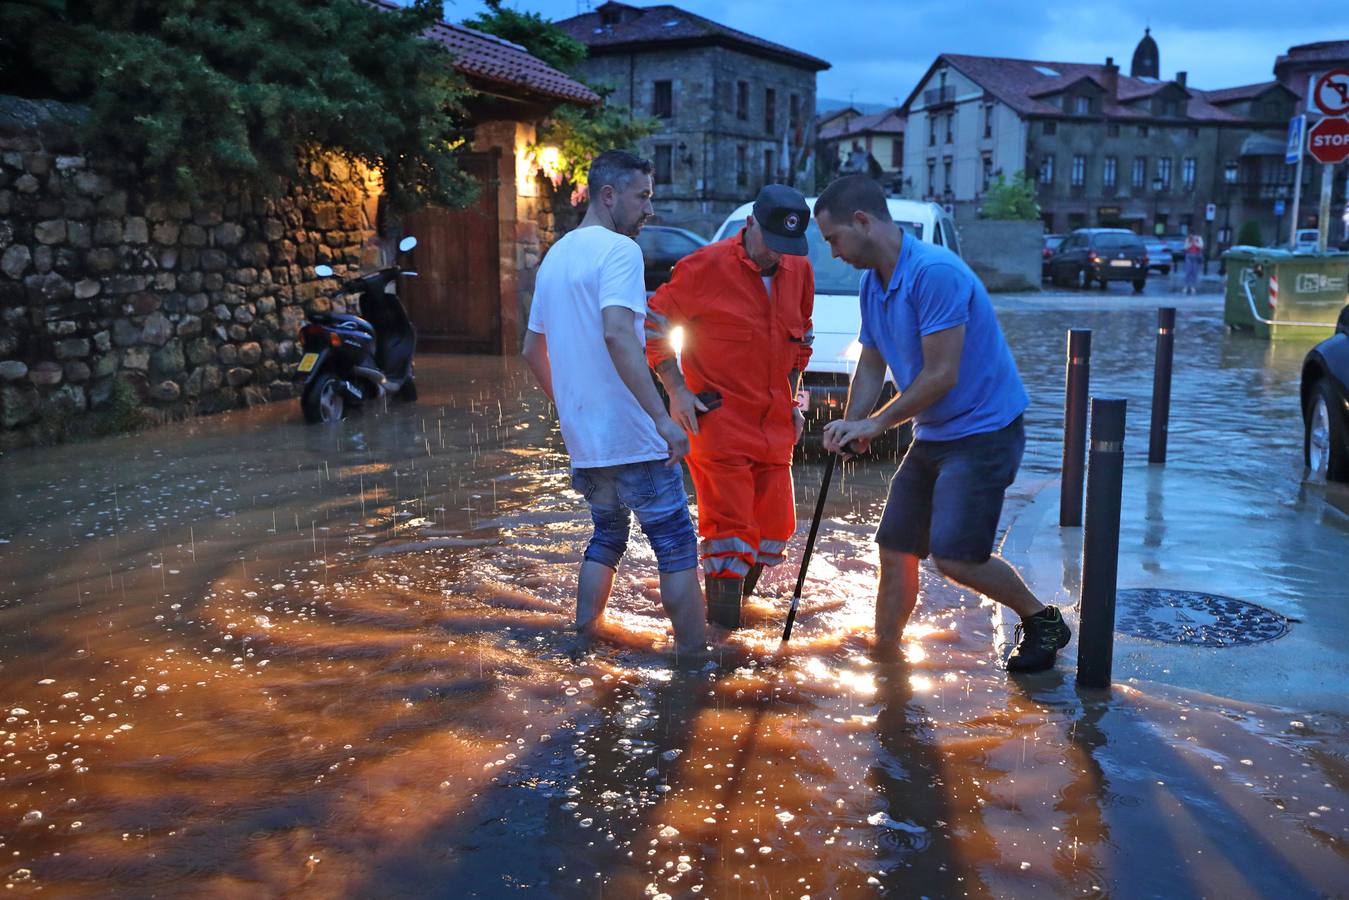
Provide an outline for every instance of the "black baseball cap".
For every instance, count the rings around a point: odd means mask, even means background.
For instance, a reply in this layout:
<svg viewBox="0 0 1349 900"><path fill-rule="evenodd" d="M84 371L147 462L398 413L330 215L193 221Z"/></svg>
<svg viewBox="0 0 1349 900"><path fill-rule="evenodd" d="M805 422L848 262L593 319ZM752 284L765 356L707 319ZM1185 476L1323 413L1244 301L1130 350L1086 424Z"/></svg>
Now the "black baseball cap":
<svg viewBox="0 0 1349 900"><path fill-rule="evenodd" d="M760 226L766 245L773 251L784 254L802 256L808 255L808 244L806 232L810 217L810 210L802 193L788 186L780 184L770 184L763 187L755 200L752 212L753 218Z"/></svg>

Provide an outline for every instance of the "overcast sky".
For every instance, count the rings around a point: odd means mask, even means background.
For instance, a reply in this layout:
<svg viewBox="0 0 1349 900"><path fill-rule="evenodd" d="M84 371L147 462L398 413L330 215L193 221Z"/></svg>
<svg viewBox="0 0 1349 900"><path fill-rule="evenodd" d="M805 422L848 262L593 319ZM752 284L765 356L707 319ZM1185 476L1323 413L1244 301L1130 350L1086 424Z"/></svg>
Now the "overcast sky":
<svg viewBox="0 0 1349 900"><path fill-rule="evenodd" d="M1112 55L1126 72L1135 45L1149 24L1159 45L1162 77L1172 78L1177 70L1188 71L1191 86L1213 89L1270 80L1274 58L1293 44L1349 38L1349 17L1344 0L1190 0L1088 0L1084 2L1016 2L1005 0L794 0L753 2L682 0L672 5L829 61L833 67L819 75L818 94L825 98L894 104L906 96L938 53L947 52L1068 62L1100 62ZM600 4L574 0L508 0L510 5L554 19L566 18ZM480 0L451 0L445 3L445 19L458 22L483 10ZM635 7L657 4L634 1Z"/></svg>

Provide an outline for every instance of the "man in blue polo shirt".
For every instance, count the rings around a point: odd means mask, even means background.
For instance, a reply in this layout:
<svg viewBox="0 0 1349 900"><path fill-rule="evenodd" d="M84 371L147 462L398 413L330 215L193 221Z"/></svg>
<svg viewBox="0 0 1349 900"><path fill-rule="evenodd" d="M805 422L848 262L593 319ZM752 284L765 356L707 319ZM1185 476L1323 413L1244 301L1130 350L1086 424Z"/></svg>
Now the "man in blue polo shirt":
<svg viewBox="0 0 1349 900"><path fill-rule="evenodd" d="M852 175L834 180L815 202L815 219L834 256L865 272L860 289L862 350L843 420L831 421L824 429L824 448L833 453L849 448L862 452L885 431L912 419L915 438L895 475L876 536L881 562L876 614L876 647L882 653L894 652L917 600L919 560L931 553L935 565L946 576L1005 605L1021 616L1020 639L1007 664L1011 672L1049 669L1071 635L1057 607L1042 605L1010 565L992 553L1005 491L1015 478L1025 446L1022 416L1029 400L985 289L967 265L953 252L906 236L890 217L883 189L866 175ZM883 388L888 366L901 393L872 414Z"/></svg>

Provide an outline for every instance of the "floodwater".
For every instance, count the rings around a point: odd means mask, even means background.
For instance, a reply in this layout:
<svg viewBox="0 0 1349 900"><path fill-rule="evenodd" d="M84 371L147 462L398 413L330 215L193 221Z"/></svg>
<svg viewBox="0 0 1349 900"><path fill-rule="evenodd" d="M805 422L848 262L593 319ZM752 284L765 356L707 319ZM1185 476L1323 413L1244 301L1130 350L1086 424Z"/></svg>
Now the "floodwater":
<svg viewBox="0 0 1349 900"><path fill-rule="evenodd" d="M569 632L577 560L589 532L548 407L516 360L428 357L419 362L423 401L360 414L334 429L304 426L293 403L177 424L138 436L8 455L0 463L0 652L4 725L0 765L0 873L14 894L160 896L732 897L1329 896L1349 882L1349 741L1340 717L1122 684L1109 696L1076 690L1069 658L1041 677L1007 680L989 605L930 576L900 663L873 663L866 654L877 560L869 538L890 469L877 461L850 464L829 503L791 645L778 640L801 546L766 581L742 631L719 639L710 665L677 666L656 594L654 557L637 535L616 581L610 638L589 646ZM1056 472L1065 312L1049 298L999 301L1035 400L1026 486ZM1124 353L1150 386L1151 306L1121 298L1100 309L1059 298L1142 333ZM1272 393L1296 366L1276 350L1255 367ZM808 517L822 469L813 461L798 466L799 510ZM1265 422L1257 436L1278 456L1290 441ZM1173 425L1177 460L1193 451Z"/></svg>

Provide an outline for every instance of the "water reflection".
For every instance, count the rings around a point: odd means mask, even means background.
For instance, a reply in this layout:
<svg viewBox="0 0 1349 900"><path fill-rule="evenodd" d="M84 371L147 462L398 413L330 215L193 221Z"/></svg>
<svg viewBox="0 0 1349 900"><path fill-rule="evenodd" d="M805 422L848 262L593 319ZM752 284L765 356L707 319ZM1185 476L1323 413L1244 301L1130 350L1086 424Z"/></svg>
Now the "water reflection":
<svg viewBox="0 0 1349 900"><path fill-rule="evenodd" d="M723 643L716 666L693 672L672 668L650 547L634 539L610 605L626 642L586 644L568 631L577 559L588 535L549 411L510 361L427 358L423 403L365 415L333 429L306 428L286 405L191 422L137 437L10 456L3 471L9 503L0 512L0 648L7 688L0 792L10 885L68 896L150 893L499 896L527 889L544 896L1001 896L1158 888L1125 860L1178 814L1143 791L1162 768L1184 802L1211 803L1216 795L1242 814L1219 817L1203 839L1170 827L1171 859L1298 857L1269 868L1298 889L1338 884L1343 797L1346 763L1342 726L1331 718L1304 719L1294 732L1284 717L1128 695L1090 708L1058 679L1021 685L997 670L988 606L927 573L902 663L875 664L866 657L877 558L869 537L891 471L875 464L849 463L827 509L794 640L784 650L777 640L797 558L766 576L747 629ZM798 500L809 509L823 471L813 460L797 469ZM1207 753L1254 761L1242 783L1212 769Z"/></svg>

